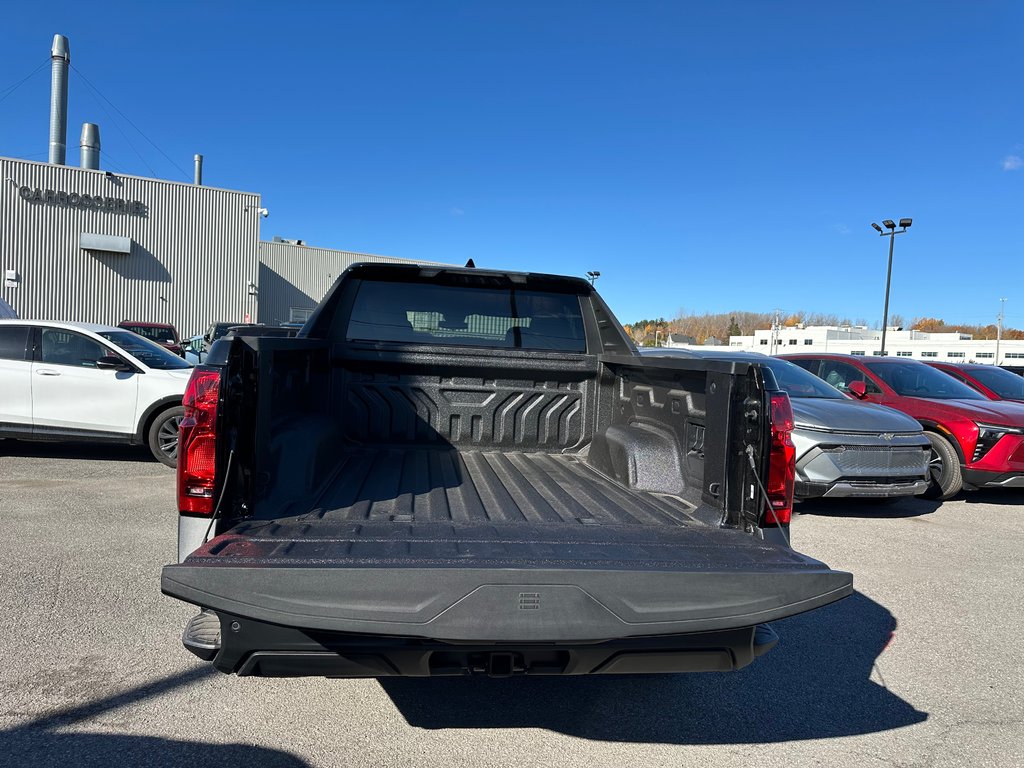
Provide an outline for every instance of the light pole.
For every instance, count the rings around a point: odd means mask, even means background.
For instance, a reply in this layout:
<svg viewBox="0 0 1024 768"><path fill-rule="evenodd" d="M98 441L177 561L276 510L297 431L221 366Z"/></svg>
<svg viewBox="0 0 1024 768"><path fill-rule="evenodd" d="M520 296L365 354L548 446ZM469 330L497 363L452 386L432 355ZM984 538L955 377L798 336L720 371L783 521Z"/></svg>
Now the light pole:
<svg viewBox="0 0 1024 768"><path fill-rule="evenodd" d="M897 230L896 225L892 220L884 220L883 225L890 231L886 232L876 223L870 224L881 236L890 238L883 319L883 324L881 342L881 355L886 356L885 346L888 321L888 313L894 241L895 235L905 233L912 224L912 218L901 218L899 222L901 229Z"/></svg>
<svg viewBox="0 0 1024 768"><path fill-rule="evenodd" d="M1006 298L1000 298L1001 306L998 318L997 333L997 340L995 355L995 365L998 366L1000 357L1000 348L1002 329L1004 317L1004 311Z"/></svg>
<svg viewBox="0 0 1024 768"><path fill-rule="evenodd" d="M586 274L587 278L590 282L593 287L596 281L601 275L601 271L588 271Z"/></svg>

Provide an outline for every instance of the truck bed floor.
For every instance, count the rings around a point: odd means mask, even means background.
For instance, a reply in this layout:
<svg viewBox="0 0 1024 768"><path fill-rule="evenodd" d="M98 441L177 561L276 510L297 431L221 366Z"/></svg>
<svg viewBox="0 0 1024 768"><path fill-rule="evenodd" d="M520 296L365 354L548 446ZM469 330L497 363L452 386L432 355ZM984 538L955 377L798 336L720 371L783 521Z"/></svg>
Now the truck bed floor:
<svg viewBox="0 0 1024 768"><path fill-rule="evenodd" d="M433 449L386 448L350 450L341 457L337 471L316 502L316 516L334 521L366 521L484 523L568 523L574 525L677 526L695 523L689 513L694 508L679 497L630 490L604 476L573 455L513 452L482 452Z"/></svg>

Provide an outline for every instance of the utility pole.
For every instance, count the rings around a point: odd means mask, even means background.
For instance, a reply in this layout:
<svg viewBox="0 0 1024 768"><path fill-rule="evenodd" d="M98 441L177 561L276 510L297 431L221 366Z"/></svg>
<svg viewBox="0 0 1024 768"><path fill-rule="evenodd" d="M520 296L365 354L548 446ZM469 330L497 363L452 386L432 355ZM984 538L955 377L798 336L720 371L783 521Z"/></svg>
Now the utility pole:
<svg viewBox="0 0 1024 768"><path fill-rule="evenodd" d="M1000 298L1001 303L997 326L997 340L995 355L995 364L996 366L1000 365L1000 349L1001 339L1004 317L1004 311L1006 298Z"/></svg>

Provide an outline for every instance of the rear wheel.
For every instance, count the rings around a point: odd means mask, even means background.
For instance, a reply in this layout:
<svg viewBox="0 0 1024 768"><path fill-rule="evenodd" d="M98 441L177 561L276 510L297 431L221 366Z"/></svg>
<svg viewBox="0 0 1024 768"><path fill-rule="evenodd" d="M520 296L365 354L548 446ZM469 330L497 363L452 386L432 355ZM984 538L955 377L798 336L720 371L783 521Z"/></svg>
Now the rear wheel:
<svg viewBox="0 0 1024 768"><path fill-rule="evenodd" d="M165 410L158 414L151 424L148 433L148 445L155 458L162 463L172 468L176 467L177 461L178 437L178 429L184 413L183 407L177 406Z"/></svg>
<svg viewBox="0 0 1024 768"><path fill-rule="evenodd" d="M955 450L948 440L937 434L930 432L924 433L931 443L931 456L929 462L930 484L923 497L928 499L945 500L957 494L963 488L963 483L959 458Z"/></svg>

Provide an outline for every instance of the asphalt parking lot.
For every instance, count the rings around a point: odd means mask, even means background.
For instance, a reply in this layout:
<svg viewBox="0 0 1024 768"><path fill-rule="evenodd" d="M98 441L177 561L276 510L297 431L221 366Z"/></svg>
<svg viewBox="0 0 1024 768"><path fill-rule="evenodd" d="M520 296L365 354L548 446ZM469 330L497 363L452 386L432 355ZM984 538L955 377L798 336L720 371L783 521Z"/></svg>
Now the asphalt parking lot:
<svg viewBox="0 0 1024 768"><path fill-rule="evenodd" d="M800 550L855 574L856 595L838 604L776 624L781 644L740 673L599 679L266 680L220 676L182 649L178 636L192 609L159 594L159 567L175 557L174 473L148 458L146 450L12 443L0 441L0 519L4 526L0 558L0 766L352 766L781 765L1018 766L1024 764L1024 619L1023 494L979 492L939 505L914 499L880 509L859 503L802 505L792 531Z"/></svg>

